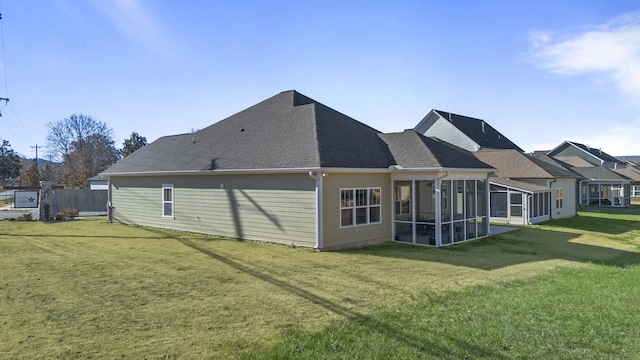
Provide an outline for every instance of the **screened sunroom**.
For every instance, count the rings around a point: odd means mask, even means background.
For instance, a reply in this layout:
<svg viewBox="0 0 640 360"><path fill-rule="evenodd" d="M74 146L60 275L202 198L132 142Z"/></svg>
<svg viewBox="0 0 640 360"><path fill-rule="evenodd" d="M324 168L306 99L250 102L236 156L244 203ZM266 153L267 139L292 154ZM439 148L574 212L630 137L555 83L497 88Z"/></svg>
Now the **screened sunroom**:
<svg viewBox="0 0 640 360"><path fill-rule="evenodd" d="M492 178L490 185L490 220L496 222L515 224L533 224L548 220L550 219L551 203L552 200L550 188L509 179L500 179ZM556 194L556 197L559 201L563 201L562 195ZM556 192L561 191L557 188Z"/></svg>
<svg viewBox="0 0 640 360"><path fill-rule="evenodd" d="M443 246L483 237L488 235L488 189L486 179L465 179L453 180L436 178L420 180L397 180L393 182L394 192L394 240L399 242L435 246Z"/></svg>
<svg viewBox="0 0 640 360"><path fill-rule="evenodd" d="M609 206L620 207L630 206L631 202L631 186L628 182L612 183L601 183L597 182L583 181L581 184L581 204L586 205Z"/></svg>

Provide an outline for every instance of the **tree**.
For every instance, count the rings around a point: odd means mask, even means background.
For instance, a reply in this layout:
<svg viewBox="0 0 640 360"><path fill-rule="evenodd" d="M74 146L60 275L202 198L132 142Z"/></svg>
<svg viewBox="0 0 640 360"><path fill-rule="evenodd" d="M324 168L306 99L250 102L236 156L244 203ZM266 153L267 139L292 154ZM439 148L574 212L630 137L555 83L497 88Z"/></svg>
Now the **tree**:
<svg viewBox="0 0 640 360"><path fill-rule="evenodd" d="M24 177L27 183L27 185L39 185L40 181L43 180L42 174L41 173L38 167L37 161L34 161L32 164L27 170L24 175Z"/></svg>
<svg viewBox="0 0 640 360"><path fill-rule="evenodd" d="M129 138L124 140L123 145L121 152L123 157L125 157L129 155L138 149L147 145L147 141L145 137L141 136L136 132L132 132Z"/></svg>
<svg viewBox="0 0 640 360"><path fill-rule="evenodd" d="M0 147L0 184L4 185L5 179L18 177L21 167L20 158L14 151L11 147L9 141L2 139Z"/></svg>
<svg viewBox="0 0 640 360"><path fill-rule="evenodd" d="M119 160L121 154L115 147L111 129L107 127L106 123L95 120L90 116L82 114L74 114L67 118L48 124L49 130L47 138L47 148L53 159L64 162L63 171L63 181L66 185L77 188L84 188L88 187L87 179L97 174Z"/></svg>

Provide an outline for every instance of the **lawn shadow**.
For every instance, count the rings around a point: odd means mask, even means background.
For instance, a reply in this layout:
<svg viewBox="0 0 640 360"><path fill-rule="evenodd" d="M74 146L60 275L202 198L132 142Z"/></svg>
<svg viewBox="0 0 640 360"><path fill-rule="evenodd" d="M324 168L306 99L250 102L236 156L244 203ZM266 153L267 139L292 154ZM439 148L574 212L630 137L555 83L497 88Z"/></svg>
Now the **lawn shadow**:
<svg viewBox="0 0 640 360"><path fill-rule="evenodd" d="M188 247L205 255L216 261L231 267L260 281L266 282L280 289L323 308L328 311L339 315L350 321L366 326L372 332L376 332L414 348L426 354L439 355L450 353L450 350L427 339L418 336L368 315L360 313L348 307L342 305L334 301L314 293L282 277L277 277L249 265L242 264L230 258L202 246L196 241L175 235L174 239ZM480 348L463 340L459 340L466 343L465 348L477 348L479 353L486 354L492 358L500 359L505 357L486 348Z"/></svg>
<svg viewBox="0 0 640 360"><path fill-rule="evenodd" d="M589 211L570 218L561 219L549 221L542 223L545 227L562 228L568 228L578 230L587 231L612 235L616 235L623 234L631 230L640 229L640 221L636 220L617 219L608 217L589 216ZM612 212L607 214L630 215L619 211L621 210L615 209L619 212Z"/></svg>
<svg viewBox="0 0 640 360"><path fill-rule="evenodd" d="M481 239L443 248L423 247L397 243L388 243L359 249L349 250L347 252L381 256L442 263L485 270L493 270L515 265L548 260L559 259L585 263L589 262L614 266L626 266L640 263L640 253L600 246L578 243L573 241L582 235L575 233L534 228L523 228L518 230L500 234Z"/></svg>

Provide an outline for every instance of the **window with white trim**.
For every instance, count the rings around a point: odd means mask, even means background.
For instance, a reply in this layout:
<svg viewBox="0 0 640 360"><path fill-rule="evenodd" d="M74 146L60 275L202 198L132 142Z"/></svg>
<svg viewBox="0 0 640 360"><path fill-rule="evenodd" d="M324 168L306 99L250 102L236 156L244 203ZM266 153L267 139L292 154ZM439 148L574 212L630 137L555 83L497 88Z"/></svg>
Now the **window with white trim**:
<svg viewBox="0 0 640 360"><path fill-rule="evenodd" d="M173 184L162 184L162 217L165 219L174 219L174 188Z"/></svg>
<svg viewBox="0 0 640 360"><path fill-rule="evenodd" d="M340 189L340 193L341 227L348 227L360 225L373 224L381 222L381 188L354 188L352 189Z"/></svg>
<svg viewBox="0 0 640 360"><path fill-rule="evenodd" d="M556 209L564 208L563 207L563 189L559 188L557 189L555 189L555 193Z"/></svg>

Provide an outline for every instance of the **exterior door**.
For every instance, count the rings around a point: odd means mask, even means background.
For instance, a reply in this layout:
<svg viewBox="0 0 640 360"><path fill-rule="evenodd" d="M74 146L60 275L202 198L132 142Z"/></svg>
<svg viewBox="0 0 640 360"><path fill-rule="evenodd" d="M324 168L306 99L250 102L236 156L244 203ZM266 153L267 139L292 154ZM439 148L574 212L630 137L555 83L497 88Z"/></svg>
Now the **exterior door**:
<svg viewBox="0 0 640 360"><path fill-rule="evenodd" d="M524 224L523 198L523 193L510 192L510 214L509 223L520 224Z"/></svg>

